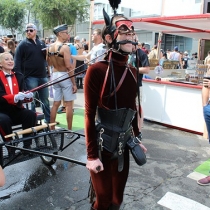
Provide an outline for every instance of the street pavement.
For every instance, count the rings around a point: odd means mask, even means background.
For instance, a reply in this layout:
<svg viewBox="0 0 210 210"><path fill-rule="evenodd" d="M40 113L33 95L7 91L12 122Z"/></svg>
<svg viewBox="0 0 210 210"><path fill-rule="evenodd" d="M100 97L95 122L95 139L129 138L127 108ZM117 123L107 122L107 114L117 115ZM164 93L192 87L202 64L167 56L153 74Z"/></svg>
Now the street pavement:
<svg viewBox="0 0 210 210"><path fill-rule="evenodd" d="M196 182L196 178L189 175L203 162L209 159L210 155L210 147L207 140L201 136L166 127L149 121L145 121L143 129L143 144L148 148L147 157L147 163L143 166L138 166L131 157L130 171L124 195L124 201L120 210L164 210L168 209L177 210L210 210L210 186L199 186ZM0 189L0 210L89 210L90 206L89 199L87 198L89 186L89 171L83 166L61 160L57 160L55 164L51 167L44 165L39 157L37 158L11 166L5 167L6 182L5 186ZM63 156L73 158L80 161L85 162L86 156L85 142L84 138L80 138L68 148L58 154ZM83 90L79 90L74 104L75 108L84 106ZM77 132L85 132L81 130Z"/></svg>

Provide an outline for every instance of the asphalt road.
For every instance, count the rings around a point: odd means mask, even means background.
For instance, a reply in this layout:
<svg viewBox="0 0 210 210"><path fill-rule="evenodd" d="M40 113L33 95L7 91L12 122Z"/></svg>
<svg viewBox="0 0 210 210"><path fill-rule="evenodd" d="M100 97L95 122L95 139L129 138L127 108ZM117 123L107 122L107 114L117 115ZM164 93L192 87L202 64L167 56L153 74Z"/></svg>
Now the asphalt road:
<svg viewBox="0 0 210 210"><path fill-rule="evenodd" d="M185 206L190 204L189 200L185 205L181 199L179 207L170 208L158 203L167 193L172 193L190 199L203 205L205 210L210 209L210 186L199 186L195 180L187 177L196 167L209 158L210 154L210 148L208 142L200 136L169 128L150 122L145 122L143 130L143 141L148 150L147 157L147 162L143 167L137 166L131 156L131 163L129 176L124 196L124 200L121 209L126 210L163 210L167 209L180 210L202 210L195 205L189 208ZM25 162L10 166L4 169L6 176L6 185L0 189L0 210L7 210L90 210L89 200L87 197L89 185L89 175L88 171L85 167L61 160L57 160L55 164L51 167L45 166L39 157ZM85 162L86 156L85 143L84 138L80 138L75 143L59 154ZM75 102L75 106L80 106L84 103L82 90L78 94L78 98ZM83 133L83 129L79 132ZM170 203L168 199L166 203Z"/></svg>

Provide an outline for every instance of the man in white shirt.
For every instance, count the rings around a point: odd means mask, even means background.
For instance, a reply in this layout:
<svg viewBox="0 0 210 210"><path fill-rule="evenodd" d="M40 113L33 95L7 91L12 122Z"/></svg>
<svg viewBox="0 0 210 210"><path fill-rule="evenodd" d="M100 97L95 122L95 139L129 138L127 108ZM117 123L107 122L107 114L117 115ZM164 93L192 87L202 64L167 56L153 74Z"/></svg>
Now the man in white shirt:
<svg viewBox="0 0 210 210"><path fill-rule="evenodd" d="M183 69L183 65L181 57L181 55L178 51L178 47L176 45L174 48L174 51L170 53L169 59L172 60L179 61L179 66L176 68L180 68Z"/></svg>
<svg viewBox="0 0 210 210"><path fill-rule="evenodd" d="M82 55L77 55L75 56L71 55L72 58L78 60L87 60L85 61L90 63L88 64L92 64L97 62L101 60L103 60L104 56L105 51L106 53L105 45L103 44L102 37L101 33L102 35L101 29L95 29L93 32L92 37L92 41L94 44L94 46L88 54Z"/></svg>

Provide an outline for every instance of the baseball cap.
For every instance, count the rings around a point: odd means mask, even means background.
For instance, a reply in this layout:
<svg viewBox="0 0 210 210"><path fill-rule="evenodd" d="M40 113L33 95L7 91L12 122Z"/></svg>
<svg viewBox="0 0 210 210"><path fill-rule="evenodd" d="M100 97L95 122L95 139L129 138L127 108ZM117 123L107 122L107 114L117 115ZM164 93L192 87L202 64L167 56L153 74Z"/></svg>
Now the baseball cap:
<svg viewBox="0 0 210 210"><path fill-rule="evenodd" d="M78 40L79 42L80 38L79 35L78 37L77 35L74 39L74 40Z"/></svg>
<svg viewBox="0 0 210 210"><path fill-rule="evenodd" d="M33 23L28 23L26 26L26 30L29 28L36 30L37 30L36 24L35 26Z"/></svg>
<svg viewBox="0 0 210 210"><path fill-rule="evenodd" d="M178 46L175 46L174 49L176 51L178 51Z"/></svg>

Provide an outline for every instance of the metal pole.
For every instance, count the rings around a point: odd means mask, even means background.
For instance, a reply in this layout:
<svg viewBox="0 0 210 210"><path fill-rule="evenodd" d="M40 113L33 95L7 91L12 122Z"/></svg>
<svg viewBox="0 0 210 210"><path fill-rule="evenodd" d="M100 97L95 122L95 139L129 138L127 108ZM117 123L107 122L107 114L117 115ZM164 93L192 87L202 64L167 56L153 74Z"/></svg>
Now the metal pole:
<svg viewBox="0 0 210 210"><path fill-rule="evenodd" d="M204 45L205 41L206 40L200 39L199 38L198 45L198 50L197 54L198 52L197 56L198 58L196 59L201 60L205 58L204 52L205 44ZM201 0L200 13L200 14L204 14L204 9L206 9L205 0Z"/></svg>
<svg viewBox="0 0 210 210"><path fill-rule="evenodd" d="M165 0L162 0L161 11L161 17L165 16L164 15L165 9Z"/></svg>
<svg viewBox="0 0 210 210"><path fill-rule="evenodd" d="M160 59L160 54L162 39L162 34L163 36L162 32L159 32L158 38L157 49L157 53L158 51L157 58L159 62ZM164 16L165 2L165 0L162 0L161 11L161 17Z"/></svg>
<svg viewBox="0 0 210 210"><path fill-rule="evenodd" d="M94 17L94 0L90 0L90 16L89 31L89 43L88 50L89 52L92 47L92 37L91 39L92 35L92 25Z"/></svg>
<svg viewBox="0 0 210 210"><path fill-rule="evenodd" d="M160 56L161 46L162 38L162 34L163 33L159 32L158 40L157 49L158 54L157 55L157 59L160 60Z"/></svg>

